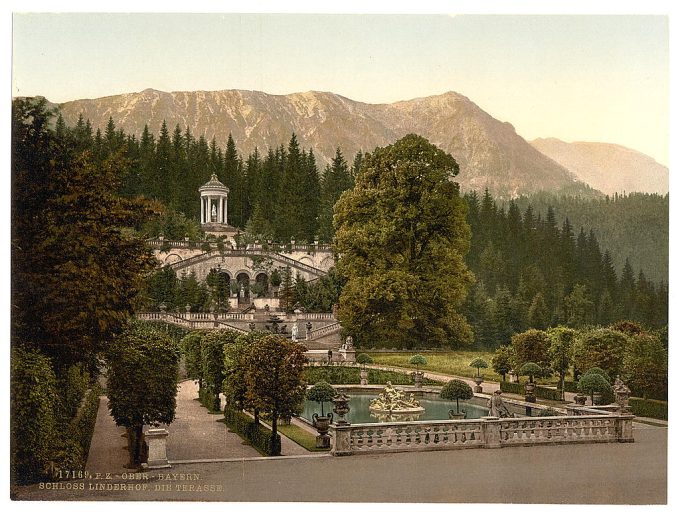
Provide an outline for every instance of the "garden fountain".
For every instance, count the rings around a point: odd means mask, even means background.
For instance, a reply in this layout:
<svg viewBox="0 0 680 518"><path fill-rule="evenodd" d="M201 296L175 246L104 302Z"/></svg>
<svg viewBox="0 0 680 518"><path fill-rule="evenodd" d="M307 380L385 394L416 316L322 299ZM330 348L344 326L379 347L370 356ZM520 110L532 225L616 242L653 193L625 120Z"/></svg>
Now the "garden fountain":
<svg viewBox="0 0 680 518"><path fill-rule="evenodd" d="M407 398L403 391L392 386L390 381L376 399L371 400L369 407L372 416L383 422L410 421L418 420L423 414L425 410L418 401L414 399L412 394Z"/></svg>

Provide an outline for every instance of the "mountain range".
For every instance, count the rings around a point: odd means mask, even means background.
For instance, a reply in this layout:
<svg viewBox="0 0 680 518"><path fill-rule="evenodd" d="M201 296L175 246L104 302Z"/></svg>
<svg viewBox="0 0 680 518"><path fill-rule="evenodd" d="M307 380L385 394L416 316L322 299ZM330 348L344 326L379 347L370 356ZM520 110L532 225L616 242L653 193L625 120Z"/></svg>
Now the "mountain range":
<svg viewBox="0 0 680 518"><path fill-rule="evenodd" d="M301 147L313 149L318 162L329 163L339 146L349 162L358 151L370 152L377 146L387 145L410 133L417 133L453 155L461 168L457 179L463 189L489 190L495 197L508 198L539 191L554 191L596 195L583 181L598 189L597 175L609 173L578 165L589 161L583 157L587 152L574 152L579 158L570 157L568 151L549 154L541 140L532 145L518 135L511 124L495 119L466 97L455 92L386 104L371 104L355 101L333 93L313 91L286 95L273 95L257 91L239 90L168 92L149 89L143 91L93 99L74 100L58 105L67 124L74 125L81 113L96 128L105 129L110 117L117 127L129 134L140 135L145 125L157 135L164 120L171 132L177 124L184 131L187 127L195 137L201 135L223 147L230 133L240 153L246 156L256 147L261 151L287 143L292 133L296 134ZM649 163L632 157L631 161L644 165Z"/></svg>
<svg viewBox="0 0 680 518"><path fill-rule="evenodd" d="M647 155L623 146L615 144L592 142L575 142L569 143L553 138L540 138L529 143L544 154L573 172L577 177L595 189L607 194L619 193L646 192L664 194L668 192L669 176L668 168L660 164Z"/></svg>

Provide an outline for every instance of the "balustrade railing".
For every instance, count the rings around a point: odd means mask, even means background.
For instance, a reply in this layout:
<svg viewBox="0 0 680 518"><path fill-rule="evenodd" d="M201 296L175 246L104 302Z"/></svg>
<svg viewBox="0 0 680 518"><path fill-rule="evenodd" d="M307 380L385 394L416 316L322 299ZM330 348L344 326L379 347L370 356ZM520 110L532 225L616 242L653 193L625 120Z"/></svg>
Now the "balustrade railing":
<svg viewBox="0 0 680 518"><path fill-rule="evenodd" d="M337 455L425 450L441 450L471 448L494 448L543 444L618 442L633 442L632 429L633 414L610 413L606 416L569 416L525 418L506 418L486 417L479 419L440 421L331 425L333 440L332 454Z"/></svg>
<svg viewBox="0 0 680 518"><path fill-rule="evenodd" d="M309 339L313 340L316 339L327 336L336 332L341 329L341 324L338 322L310 331L309 335Z"/></svg>
<svg viewBox="0 0 680 518"><path fill-rule="evenodd" d="M225 320L230 320L251 321L255 318L253 314L225 313L218 314L216 320L214 314L208 313L203 313L189 314L189 319L186 314L178 314L163 312L145 312L136 314L137 319L148 321L156 321L169 323L177 325L181 327L192 329L202 329L219 327L226 328L242 333L248 332L225 322Z"/></svg>

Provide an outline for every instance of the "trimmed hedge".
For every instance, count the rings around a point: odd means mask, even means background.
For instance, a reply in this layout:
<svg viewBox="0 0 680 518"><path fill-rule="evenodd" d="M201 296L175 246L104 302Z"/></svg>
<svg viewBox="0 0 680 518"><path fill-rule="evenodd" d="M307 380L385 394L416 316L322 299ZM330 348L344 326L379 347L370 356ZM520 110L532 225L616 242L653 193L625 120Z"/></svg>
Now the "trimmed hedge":
<svg viewBox="0 0 680 518"><path fill-rule="evenodd" d="M261 424L257 423L246 414L238 410L227 407L224 411L225 421L228 427L243 438L248 440L258 450L268 456L279 456L281 453L281 438L278 432L273 445L272 442L272 431Z"/></svg>
<svg viewBox="0 0 680 518"><path fill-rule="evenodd" d="M575 381L566 381L565 379L564 385L564 389L565 391L574 393L578 393L578 386L577 388L578 383Z"/></svg>
<svg viewBox="0 0 680 518"><path fill-rule="evenodd" d="M11 482L22 484L34 482L47 475L49 462L53 459L54 447L59 435L58 419L55 413L55 404L59 404L57 389L57 381L49 358L35 351L17 347L12 350L11 359L11 381L10 386L11 398L10 413L11 419L10 446Z"/></svg>
<svg viewBox="0 0 680 518"><path fill-rule="evenodd" d="M313 385L320 381L325 381L331 384L360 384L360 368L356 367L334 366L305 366L304 377L308 385ZM401 385L414 385L413 380L409 374L402 372L378 370L379 369L367 369L368 373L368 384L384 385L389 381L394 384ZM423 385L441 385L443 383L424 378Z"/></svg>
<svg viewBox="0 0 680 518"><path fill-rule="evenodd" d="M664 420L668 420L668 403L665 401L632 397L629 401L632 413L640 417L649 417Z"/></svg>
<svg viewBox="0 0 680 518"><path fill-rule="evenodd" d="M90 385L89 373L83 371L79 365L72 365L67 370L63 378L57 380L57 390L59 394L62 405L59 418L63 423L67 424L75 417L81 406L84 397Z"/></svg>
<svg viewBox="0 0 680 518"><path fill-rule="evenodd" d="M93 385L85 395L75 416L68 425L66 434L56 454L56 462L60 470L81 470L85 468L99 407L101 388L97 385Z"/></svg>
<svg viewBox="0 0 680 518"><path fill-rule="evenodd" d="M547 387L536 385L534 392L534 395L538 398L556 401L561 401L561 394L559 390ZM501 381L500 386L502 392L514 393L516 394L525 395L525 389L523 384Z"/></svg>

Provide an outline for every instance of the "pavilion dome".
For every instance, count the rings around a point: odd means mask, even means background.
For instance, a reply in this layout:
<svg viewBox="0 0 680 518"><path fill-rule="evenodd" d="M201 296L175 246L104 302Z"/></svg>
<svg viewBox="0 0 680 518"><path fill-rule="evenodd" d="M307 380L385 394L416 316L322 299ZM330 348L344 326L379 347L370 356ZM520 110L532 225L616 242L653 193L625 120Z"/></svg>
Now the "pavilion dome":
<svg viewBox="0 0 680 518"><path fill-rule="evenodd" d="M222 192L228 195L229 189L221 182L220 182L216 174L213 173L209 181L199 188L199 192L202 193L207 191L214 192Z"/></svg>

